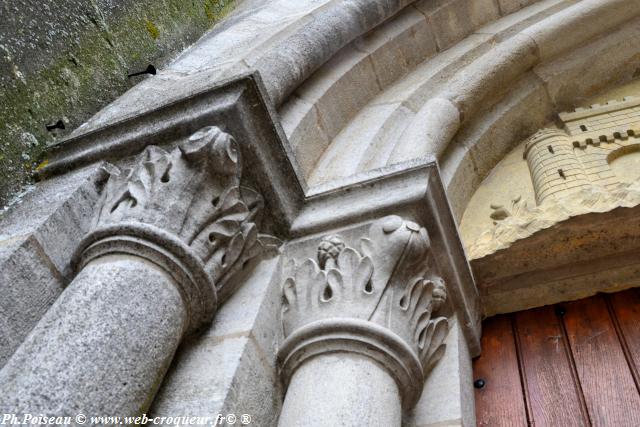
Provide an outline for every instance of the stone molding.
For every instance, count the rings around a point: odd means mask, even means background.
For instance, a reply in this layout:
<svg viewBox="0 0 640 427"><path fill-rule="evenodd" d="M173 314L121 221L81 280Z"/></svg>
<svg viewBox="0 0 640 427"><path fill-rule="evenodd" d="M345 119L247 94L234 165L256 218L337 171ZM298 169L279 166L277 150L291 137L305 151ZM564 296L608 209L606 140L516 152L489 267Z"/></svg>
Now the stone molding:
<svg viewBox="0 0 640 427"><path fill-rule="evenodd" d="M190 318L189 330L197 330L212 320L217 304L230 296L235 290L235 284L228 279L254 256L279 246L279 240L259 233L257 224L263 205L262 197L253 190L240 186L242 163L237 144L232 136L211 125L198 131L170 152L156 146L148 146L137 158L134 167L122 171L114 167L110 167L108 180L91 229L81 242L74 257L74 263L79 270L90 261L107 255L120 254L142 257L166 270L175 280L185 301Z"/></svg>
<svg viewBox="0 0 640 427"><path fill-rule="evenodd" d="M500 208L501 214L494 227L480 236L473 244L468 247L468 255L471 260L479 259L510 247L516 242L527 238L541 231L557 225L573 217L590 213L599 213L608 212L621 207L630 208L640 205L640 183L622 183L610 190L595 186L586 187L563 198L551 198L539 206L531 207L519 197L512 201L511 209Z"/></svg>
<svg viewBox="0 0 640 427"><path fill-rule="evenodd" d="M332 352L349 352L368 356L385 366L399 385L405 407L412 407L420 396L425 376L444 353L445 347L443 343L448 333L448 322L446 317L438 315L446 300L446 291L443 280L438 276L426 230L413 222L404 220L398 216L389 216L376 221L370 226L367 237L360 240L360 250L346 245L339 236L329 236L323 239L318 247L317 261L309 258L299 265L293 260L287 261L283 291L283 311L282 316L285 339L278 354L284 380L288 382L298 366L311 357Z"/></svg>

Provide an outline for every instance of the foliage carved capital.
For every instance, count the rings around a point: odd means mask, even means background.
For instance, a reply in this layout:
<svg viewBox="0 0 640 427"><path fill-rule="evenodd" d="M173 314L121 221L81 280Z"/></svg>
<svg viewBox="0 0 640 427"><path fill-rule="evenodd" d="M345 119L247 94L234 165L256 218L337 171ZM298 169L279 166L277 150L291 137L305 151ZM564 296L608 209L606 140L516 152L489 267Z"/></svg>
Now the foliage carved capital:
<svg viewBox="0 0 640 427"><path fill-rule="evenodd" d="M149 146L138 156L132 168L123 170L112 167L92 229L82 243L76 259L80 266L100 256L117 253L123 253L144 257L166 269L179 284L192 318L192 327L197 328L212 318L218 300L225 300L235 290L229 279L251 259L261 253L279 247L278 239L258 233L258 225L264 200L256 191L240 186L241 168L241 156L236 142L232 136L213 126L203 128L170 152L156 146Z"/></svg>
<svg viewBox="0 0 640 427"><path fill-rule="evenodd" d="M279 351L279 358L286 382L303 361L310 357L329 352L347 352L363 354L378 361L391 372L405 395L404 404L411 407L419 397L425 376L445 350L444 341L449 330L446 317L437 315L446 300L446 290L443 280L437 275L426 230L418 225L397 216L389 216L372 223L366 237L362 238L358 248L350 247L338 236L326 236L318 246L317 260L308 259L299 264L291 260L286 267L283 295L282 317L285 340Z"/></svg>

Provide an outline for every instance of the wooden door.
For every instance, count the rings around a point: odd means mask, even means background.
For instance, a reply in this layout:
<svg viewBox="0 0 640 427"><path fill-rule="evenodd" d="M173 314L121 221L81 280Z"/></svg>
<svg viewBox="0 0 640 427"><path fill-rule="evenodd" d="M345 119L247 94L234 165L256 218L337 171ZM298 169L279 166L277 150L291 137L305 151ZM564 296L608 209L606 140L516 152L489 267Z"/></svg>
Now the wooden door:
<svg viewBox="0 0 640 427"><path fill-rule="evenodd" d="M599 295L582 300L489 318L483 323L482 353L474 362L477 426L640 426L639 368L640 364L640 288L609 295Z"/></svg>

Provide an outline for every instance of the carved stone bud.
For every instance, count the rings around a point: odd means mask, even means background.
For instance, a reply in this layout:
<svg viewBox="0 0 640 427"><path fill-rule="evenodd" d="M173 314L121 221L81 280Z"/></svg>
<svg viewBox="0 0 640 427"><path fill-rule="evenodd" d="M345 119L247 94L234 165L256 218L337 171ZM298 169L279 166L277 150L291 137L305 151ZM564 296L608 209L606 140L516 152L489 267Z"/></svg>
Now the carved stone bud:
<svg viewBox="0 0 640 427"><path fill-rule="evenodd" d="M217 300L224 300L235 290L230 287L229 277L249 260L264 250L279 246L279 240L258 233L257 223L263 204L261 196L251 189L240 187L241 157L237 144L233 137L216 127L204 127L170 152L156 146L148 146L138 157L134 167L122 171L112 168L92 230L82 242L75 260L81 267L92 259L112 253L122 253L144 257L167 270L179 285L191 316L191 327L195 329L210 321L215 311Z"/></svg>
<svg viewBox="0 0 640 427"><path fill-rule="evenodd" d="M335 235L331 235L323 238L320 243L318 247L318 252L317 256L320 268L324 269L327 265L327 262L331 262L330 268L334 266L338 256L343 249L345 248L345 244L340 236Z"/></svg>
<svg viewBox="0 0 640 427"><path fill-rule="evenodd" d="M445 303L447 298L446 289L444 281L439 277L435 277L433 280L434 285L433 296L433 308L434 312L439 310Z"/></svg>
<svg viewBox="0 0 640 427"><path fill-rule="evenodd" d="M283 288L283 327L285 338L278 355L285 381L289 379L298 366L311 357L325 353L338 351L362 354L379 362L390 371L404 394L403 404L410 408L419 398L425 376L444 351L444 340L448 332L448 323L446 317L437 317L436 312L446 301L446 289L441 278L437 277L426 230L414 223L394 215L375 221L370 227L367 236L361 240L359 249L347 246L335 236L324 237L318 248L318 263L310 258L298 265L292 260L288 270L292 272L285 280Z"/></svg>

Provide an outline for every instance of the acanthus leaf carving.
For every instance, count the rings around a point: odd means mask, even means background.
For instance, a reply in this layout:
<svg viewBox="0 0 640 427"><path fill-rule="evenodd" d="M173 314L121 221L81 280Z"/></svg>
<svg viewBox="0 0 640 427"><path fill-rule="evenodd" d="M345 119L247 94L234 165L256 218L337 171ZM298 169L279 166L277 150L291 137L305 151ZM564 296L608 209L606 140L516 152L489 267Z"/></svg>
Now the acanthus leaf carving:
<svg viewBox="0 0 640 427"><path fill-rule="evenodd" d="M283 310L282 315L285 340L279 357L286 363L290 357L288 348L297 349L305 344L288 345L288 341L297 341L300 332L317 327L319 331L331 322L350 335L356 324L367 330L366 324L372 325L369 333L374 337L382 331L403 343L400 347L408 349L412 356L393 356L409 364L416 363L420 377L424 377L444 352L444 341L448 332L447 318L438 314L446 299L445 283L437 274L426 230L416 224L396 216L390 216L374 222L370 227L366 237L360 240L359 249L349 246L337 236L328 236L321 241L318 247L317 261L308 258L299 264L291 259L285 268L283 291ZM344 351L349 351L348 344L337 344ZM356 342L362 338L352 338ZM350 341L343 337L341 341Z"/></svg>
<svg viewBox="0 0 640 427"><path fill-rule="evenodd" d="M141 241L152 240L152 246L158 246L172 254L161 258L165 260L177 257L187 270L203 270L197 273L185 271L186 276L199 276L201 282L194 298L203 298L212 292L216 300L223 300L234 292L234 285L230 278L249 261L260 254L277 249L281 245L279 239L257 232L264 203L262 198L255 190L240 186L241 170L241 156L234 137L211 125L196 132L170 152L156 146L148 146L137 158L133 167L123 170L113 167L109 170L110 176L104 188L102 201L90 233L81 250L108 235L126 234ZM211 292L203 291L207 287L211 287Z"/></svg>

